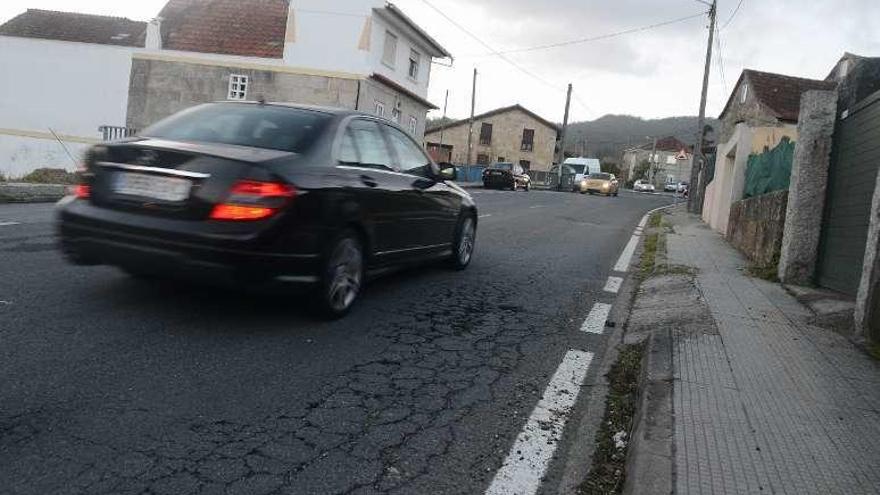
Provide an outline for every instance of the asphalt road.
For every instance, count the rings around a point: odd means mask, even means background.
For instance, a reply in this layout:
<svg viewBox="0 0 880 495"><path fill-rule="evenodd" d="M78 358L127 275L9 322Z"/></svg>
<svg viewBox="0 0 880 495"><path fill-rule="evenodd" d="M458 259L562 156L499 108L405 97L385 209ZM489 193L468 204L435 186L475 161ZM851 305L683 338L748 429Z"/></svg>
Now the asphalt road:
<svg viewBox="0 0 880 495"><path fill-rule="evenodd" d="M477 249L472 267L460 274L436 265L409 270L372 282L364 299L348 318L334 322L316 320L297 299L254 296L189 285L134 280L112 268L83 268L66 265L55 248L51 205L0 205L0 494L199 493L406 493L410 494L481 493L486 490L568 349L583 349L602 357L607 337L578 331L594 302L615 299L601 289L638 220L648 210L669 203L668 198L627 194L610 198L533 191L514 193L476 190L480 213ZM552 468L544 484L551 488L560 468ZM587 407L579 401L575 416Z"/></svg>

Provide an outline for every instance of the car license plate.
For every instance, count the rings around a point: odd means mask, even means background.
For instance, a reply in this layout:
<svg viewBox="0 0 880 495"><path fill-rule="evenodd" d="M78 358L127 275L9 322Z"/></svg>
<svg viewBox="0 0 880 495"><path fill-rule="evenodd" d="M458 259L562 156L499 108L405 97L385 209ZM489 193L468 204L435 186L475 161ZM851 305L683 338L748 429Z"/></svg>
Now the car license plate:
<svg viewBox="0 0 880 495"><path fill-rule="evenodd" d="M148 198L171 202L179 202L188 198L192 187L192 182L186 179L171 177L164 177L145 174L121 172L114 175L113 191L118 194Z"/></svg>

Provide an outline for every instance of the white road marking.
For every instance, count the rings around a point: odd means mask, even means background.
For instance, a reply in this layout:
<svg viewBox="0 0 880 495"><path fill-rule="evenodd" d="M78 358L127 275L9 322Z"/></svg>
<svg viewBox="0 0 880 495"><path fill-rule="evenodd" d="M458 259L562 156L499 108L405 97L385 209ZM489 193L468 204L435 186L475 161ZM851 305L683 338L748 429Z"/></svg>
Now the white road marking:
<svg viewBox="0 0 880 495"><path fill-rule="evenodd" d="M629 268L634 253L639 241L639 236L633 235L623 251L613 270L617 272L627 272Z"/></svg>
<svg viewBox="0 0 880 495"><path fill-rule="evenodd" d="M479 215L478 218L487 218L493 216L492 214L482 214L484 215Z"/></svg>
<svg viewBox="0 0 880 495"><path fill-rule="evenodd" d="M0 227L20 225L20 222L0 222Z"/></svg>
<svg viewBox="0 0 880 495"><path fill-rule="evenodd" d="M535 205L528 208L533 209L545 208L547 206L545 205Z"/></svg>
<svg viewBox="0 0 880 495"><path fill-rule="evenodd" d="M640 221L638 225L638 228L643 229L646 225L648 221L650 213L650 211L648 215L647 213Z"/></svg>
<svg viewBox="0 0 880 495"><path fill-rule="evenodd" d="M581 328L582 332L597 334L602 334L609 315L612 308L612 304L600 303L596 303L593 307L587 318L584 322Z"/></svg>
<svg viewBox="0 0 880 495"><path fill-rule="evenodd" d="M520 433L503 464L485 493L489 495L532 495L537 492L562 435L565 425L579 394L593 357L592 353L570 349L563 359L545 390L542 398L532 412L522 432Z"/></svg>
<svg viewBox="0 0 880 495"><path fill-rule="evenodd" d="M611 276L608 279L604 288L604 292L614 293L614 294L618 293L621 287L623 282L623 278Z"/></svg>

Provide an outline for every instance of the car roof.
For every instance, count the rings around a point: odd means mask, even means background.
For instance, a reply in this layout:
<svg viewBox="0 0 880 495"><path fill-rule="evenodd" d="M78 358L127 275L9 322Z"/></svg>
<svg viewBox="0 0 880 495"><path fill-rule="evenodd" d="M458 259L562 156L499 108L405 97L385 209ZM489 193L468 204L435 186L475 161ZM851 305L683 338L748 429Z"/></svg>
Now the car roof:
<svg viewBox="0 0 880 495"><path fill-rule="evenodd" d="M290 102L263 102L241 101L216 101L215 104L246 105L260 105L289 108L293 109L313 111L338 116L344 116L353 115L375 117L375 116L364 112L338 107L302 104Z"/></svg>

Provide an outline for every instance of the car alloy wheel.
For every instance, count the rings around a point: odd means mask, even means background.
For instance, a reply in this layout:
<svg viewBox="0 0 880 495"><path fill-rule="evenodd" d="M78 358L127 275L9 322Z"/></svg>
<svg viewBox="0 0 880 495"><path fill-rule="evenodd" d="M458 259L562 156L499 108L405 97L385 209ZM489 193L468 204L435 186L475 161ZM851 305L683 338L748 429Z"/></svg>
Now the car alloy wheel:
<svg viewBox="0 0 880 495"><path fill-rule="evenodd" d="M475 246L476 236L476 224L473 215L467 214L460 221L457 231L453 254L451 259L453 268L461 270L467 267L472 259Z"/></svg>
<svg viewBox="0 0 880 495"><path fill-rule="evenodd" d="M327 259L324 276L323 293L323 304L328 313L332 316L341 316L350 310L360 293L363 283L363 253L361 244L353 234L344 234L334 245Z"/></svg>

